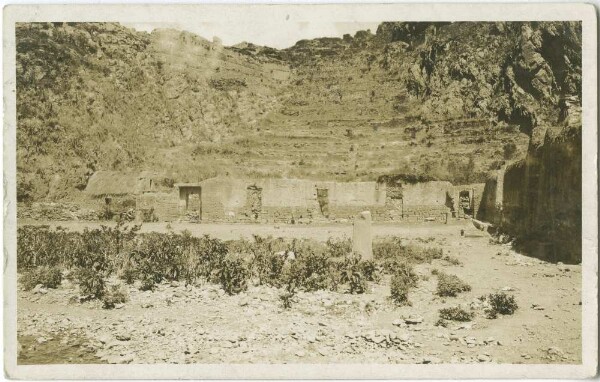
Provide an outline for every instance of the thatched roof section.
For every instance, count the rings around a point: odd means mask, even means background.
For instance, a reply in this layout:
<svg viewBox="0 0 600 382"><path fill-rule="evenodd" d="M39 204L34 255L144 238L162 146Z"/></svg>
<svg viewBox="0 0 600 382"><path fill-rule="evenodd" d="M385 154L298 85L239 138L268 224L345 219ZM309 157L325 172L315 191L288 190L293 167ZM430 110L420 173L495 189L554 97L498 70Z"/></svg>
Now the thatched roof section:
<svg viewBox="0 0 600 382"><path fill-rule="evenodd" d="M138 178L139 174L135 173L125 173L113 171L96 171L89 179L85 192L93 196L112 195L119 195L134 194L139 191L138 182L139 184Z"/></svg>

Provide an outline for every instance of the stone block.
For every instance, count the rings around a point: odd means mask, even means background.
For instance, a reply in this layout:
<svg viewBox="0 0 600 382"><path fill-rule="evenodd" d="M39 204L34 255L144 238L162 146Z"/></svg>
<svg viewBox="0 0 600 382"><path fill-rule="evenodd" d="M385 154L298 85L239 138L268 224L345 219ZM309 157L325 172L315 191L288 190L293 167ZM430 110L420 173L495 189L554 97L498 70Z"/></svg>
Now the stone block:
<svg viewBox="0 0 600 382"><path fill-rule="evenodd" d="M363 260L373 260L372 240L371 213L368 211L363 211L356 216L354 220L353 231L353 252L360 254Z"/></svg>

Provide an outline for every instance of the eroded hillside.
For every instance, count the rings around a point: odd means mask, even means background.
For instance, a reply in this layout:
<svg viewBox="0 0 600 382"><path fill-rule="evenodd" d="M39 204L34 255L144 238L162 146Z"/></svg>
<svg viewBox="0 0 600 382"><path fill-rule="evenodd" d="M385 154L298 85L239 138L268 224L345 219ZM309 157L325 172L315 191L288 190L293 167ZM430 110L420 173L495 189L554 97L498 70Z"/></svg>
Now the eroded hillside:
<svg viewBox="0 0 600 382"><path fill-rule="evenodd" d="M501 167L505 161L524 157L530 136L559 120L563 98L581 93L580 23L382 23L375 34L363 30L352 36L301 41L283 51L245 43L229 48L183 31L161 30L143 34L116 24L18 24L17 28L18 198L23 201L75 197L93 171L133 169L162 171L175 181L195 181L219 174L373 180L382 175L402 173L466 183L484 179L489 171Z"/></svg>

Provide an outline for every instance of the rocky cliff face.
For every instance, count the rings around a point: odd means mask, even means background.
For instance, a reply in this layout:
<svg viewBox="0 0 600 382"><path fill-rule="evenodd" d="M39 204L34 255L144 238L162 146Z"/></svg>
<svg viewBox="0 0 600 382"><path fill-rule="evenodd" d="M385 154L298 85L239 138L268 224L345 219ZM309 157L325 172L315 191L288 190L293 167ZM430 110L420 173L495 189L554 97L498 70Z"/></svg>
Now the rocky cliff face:
<svg viewBox="0 0 600 382"><path fill-rule="evenodd" d="M542 142L548 128L561 118L561 102L581 91L580 27L579 23L382 23L376 32L362 31L339 38L304 39L285 51L246 43L229 48L183 31L161 30L143 34L116 24L35 23L17 25L18 175L19 200L76 198L91 173L98 170L151 169L179 181L195 181L219 174L302 177L338 180L374 180L381 176L398 174L465 184L484 179L489 171L500 168L506 161L524 157L530 140L535 146Z"/></svg>
<svg viewBox="0 0 600 382"><path fill-rule="evenodd" d="M516 238L518 246L524 251L547 260L574 263L581 261L581 54L581 24L577 22L555 23L458 23L454 24L406 23L383 23L378 32L386 41L403 41L405 49L414 49L413 59L404 64L405 81L410 94L422 100L420 114L432 119L456 119L462 116L489 118L516 126L531 138L525 158L504 168L499 176L488 181L479 217L496 223L501 231Z"/></svg>
<svg viewBox="0 0 600 382"><path fill-rule="evenodd" d="M524 252L549 261L561 261L567 263L580 263L582 258L581 223L582 200L581 123L563 125L561 130L549 130L540 144L531 146L525 159L508 166L487 182L483 197L484 201L478 217L494 223L499 231L516 239L516 245Z"/></svg>

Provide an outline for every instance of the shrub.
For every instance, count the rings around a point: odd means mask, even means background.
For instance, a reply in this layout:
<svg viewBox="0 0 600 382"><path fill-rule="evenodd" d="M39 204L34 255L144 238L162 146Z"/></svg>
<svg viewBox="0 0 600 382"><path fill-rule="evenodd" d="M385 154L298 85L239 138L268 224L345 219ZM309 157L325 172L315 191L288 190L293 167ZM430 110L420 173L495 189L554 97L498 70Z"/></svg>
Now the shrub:
<svg viewBox="0 0 600 382"><path fill-rule="evenodd" d="M408 298L408 294L410 287L406 282L404 278L397 274L394 274L391 279L390 292L391 298L393 302L400 306L407 305L411 305Z"/></svg>
<svg viewBox="0 0 600 382"><path fill-rule="evenodd" d="M327 251L330 257L343 257L348 255L352 253L352 241L348 238L337 239L333 239L329 237L326 243Z"/></svg>
<svg viewBox="0 0 600 382"><path fill-rule="evenodd" d="M47 266L39 266L41 267L34 268L24 273L21 278L21 282L25 290L30 290L39 284L46 288L57 288L61 284L62 278L62 274L59 268L55 267Z"/></svg>
<svg viewBox="0 0 600 382"><path fill-rule="evenodd" d="M364 293L367 288L367 283L366 278L363 272L363 265L360 259L360 256L347 256L344 260L341 266L341 270L340 283L344 284L347 283L349 284L349 292L352 294L356 293L359 294Z"/></svg>
<svg viewBox="0 0 600 382"><path fill-rule="evenodd" d="M466 311L459 307L454 307L450 308L444 308L439 310L440 318L444 320L460 321L462 322L471 321L474 317L474 313Z"/></svg>
<svg viewBox="0 0 600 382"><path fill-rule="evenodd" d="M91 298L100 298L104 295L105 289L105 281L102 273L97 270L93 269L85 268L78 268L73 275L75 279L79 285L81 295L90 297Z"/></svg>
<svg viewBox="0 0 600 382"><path fill-rule="evenodd" d="M361 271L365 277L367 281L378 282L381 278L380 270L375 262L371 260L365 260L360 263Z"/></svg>
<svg viewBox="0 0 600 382"><path fill-rule="evenodd" d="M286 290L286 291L279 295L281 301L284 309L290 309L292 305L293 300L295 296L295 292L291 290Z"/></svg>
<svg viewBox="0 0 600 382"><path fill-rule="evenodd" d="M127 285L131 285L134 283L138 276L138 272L133 265L123 265L118 272L118 277L124 281Z"/></svg>
<svg viewBox="0 0 600 382"><path fill-rule="evenodd" d="M240 256L228 256L223 261L220 268L214 272L214 278L218 280L225 292L230 295L239 293L247 289L247 285L250 274L247 264Z"/></svg>
<svg viewBox="0 0 600 382"><path fill-rule="evenodd" d="M394 275L402 278L409 287L413 287L416 286L419 279L418 275L415 272L412 266L406 263L397 263L394 271Z"/></svg>
<svg viewBox="0 0 600 382"><path fill-rule="evenodd" d="M404 305L410 305L410 302L408 298L408 293L412 287L416 286L418 281L418 277L411 266L405 263L398 263L394 273L392 276L390 287L390 293L392 301L401 306Z"/></svg>
<svg viewBox="0 0 600 382"><path fill-rule="evenodd" d="M241 249L249 251L253 255L252 264L252 268L259 280L259 284L266 284L272 286L280 286L281 282L282 272L286 258L280 255L280 251L285 253L282 239L274 239L270 237L263 238L254 234L254 242L247 244L247 248Z"/></svg>
<svg viewBox="0 0 600 382"><path fill-rule="evenodd" d="M459 293L471 290L471 286L463 281L455 275L447 274L439 271L438 276L438 281L436 293L437 295L445 297L455 297Z"/></svg>
<svg viewBox="0 0 600 382"><path fill-rule="evenodd" d="M452 256L447 255L442 258L445 262L446 261L452 265L462 265L462 262L458 259L457 258Z"/></svg>
<svg viewBox="0 0 600 382"><path fill-rule="evenodd" d="M105 292L102 298L103 306L104 309L110 309L114 308L117 304L121 304L128 301L128 293L126 287L120 284L111 285Z"/></svg>
<svg viewBox="0 0 600 382"><path fill-rule="evenodd" d="M399 237L391 237L373 243L373 252L375 260L382 265L385 272L390 274L394 274L394 269L398 263L406 262L415 264L420 263L429 263L434 259L440 259L443 255L442 249L437 247L423 247L415 245L404 245Z"/></svg>
<svg viewBox="0 0 600 382"><path fill-rule="evenodd" d="M335 267L328 259L326 254L308 250L305 252L295 252L296 257L285 270L284 274L282 278L283 282L291 288L298 288L307 291L312 291L328 289L332 286L333 282Z"/></svg>
<svg viewBox="0 0 600 382"><path fill-rule="evenodd" d="M503 292L488 295L488 301L490 305L492 311L504 315L512 315L518 308L518 306L513 295L508 295ZM497 314L492 313L491 315L495 317Z"/></svg>
<svg viewBox="0 0 600 382"><path fill-rule="evenodd" d="M221 267L224 260L229 251L225 243L219 239L211 238L207 235L205 235L201 238L195 238L191 243L191 249L189 263L191 263L184 268L187 269L186 278L189 282L199 277L203 277L210 280L211 279L211 275ZM218 280L211 280L214 282Z"/></svg>
<svg viewBox="0 0 600 382"><path fill-rule="evenodd" d="M60 227L51 230L48 226L24 226L18 227L17 234L17 270L21 271L38 266L57 266L66 265L78 245L78 233L67 232L64 228Z"/></svg>
<svg viewBox="0 0 600 382"><path fill-rule="evenodd" d="M498 316L498 312L495 310L491 308L488 308L484 310L484 311L486 318L491 319L496 319Z"/></svg>

